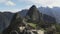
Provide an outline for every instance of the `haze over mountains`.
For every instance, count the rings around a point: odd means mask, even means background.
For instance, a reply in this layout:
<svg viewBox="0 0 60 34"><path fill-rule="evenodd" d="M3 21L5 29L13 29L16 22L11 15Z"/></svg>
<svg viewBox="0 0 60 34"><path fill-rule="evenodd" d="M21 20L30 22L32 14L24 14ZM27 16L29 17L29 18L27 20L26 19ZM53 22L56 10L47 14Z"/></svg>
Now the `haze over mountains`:
<svg viewBox="0 0 60 34"><path fill-rule="evenodd" d="M57 23L60 23L59 19L60 20L59 18L60 18L59 11L60 11L60 8L56 7L55 8L49 8L49 7L39 7L37 11L37 8L34 7L34 8L28 10L28 9L23 10L16 13L19 13L22 17L25 17L27 15L31 16L32 19L33 20L33 16L35 16L36 15L37 21L39 19L39 12L43 14L45 14L49 16L55 17L57 21ZM2 31L4 28L8 26L14 14L14 13L11 13L11 12L0 12L0 24L2 24L0 25L0 31ZM50 19L50 17L49 18L47 18L48 21ZM54 20L54 18L53 19L51 19L51 21ZM38 11L39 10L39 12ZM34 12L34 11L36 11ZM32 14L34 14L32 15ZM35 8L35 9L34 9ZM30 11L30 12L29 11ZM46 18L45 18L46 19Z"/></svg>
<svg viewBox="0 0 60 34"><path fill-rule="evenodd" d="M55 17L57 22L60 23L60 7L55 7L51 8L47 7L39 7L38 10L42 12L44 14L51 15L49 16Z"/></svg>

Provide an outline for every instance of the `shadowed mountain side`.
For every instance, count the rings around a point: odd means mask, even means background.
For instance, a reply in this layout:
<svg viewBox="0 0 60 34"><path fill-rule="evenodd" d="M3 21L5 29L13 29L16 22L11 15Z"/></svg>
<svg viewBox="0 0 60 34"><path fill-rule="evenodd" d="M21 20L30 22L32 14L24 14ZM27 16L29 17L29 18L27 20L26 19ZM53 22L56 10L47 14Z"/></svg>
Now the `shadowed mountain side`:
<svg viewBox="0 0 60 34"><path fill-rule="evenodd" d="M19 32L20 32L19 28L21 25L21 23L23 23L22 17L17 13L15 13L11 21L11 22L8 27L3 30L3 34L9 34L13 31L15 30Z"/></svg>
<svg viewBox="0 0 60 34"><path fill-rule="evenodd" d="M4 28L8 27L8 26L13 15L13 13L7 12L2 13L4 12L0 12L0 33Z"/></svg>

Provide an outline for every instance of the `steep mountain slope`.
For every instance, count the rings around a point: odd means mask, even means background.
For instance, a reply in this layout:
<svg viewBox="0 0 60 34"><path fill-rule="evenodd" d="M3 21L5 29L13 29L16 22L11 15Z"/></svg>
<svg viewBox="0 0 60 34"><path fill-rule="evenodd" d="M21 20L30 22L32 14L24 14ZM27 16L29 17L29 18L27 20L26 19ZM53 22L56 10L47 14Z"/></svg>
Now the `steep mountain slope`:
<svg viewBox="0 0 60 34"><path fill-rule="evenodd" d="M40 14L38 10L34 4L28 11L26 15L28 19L35 22L39 22L40 16Z"/></svg>
<svg viewBox="0 0 60 34"><path fill-rule="evenodd" d="M0 31L1 31L5 28L6 24L8 21L5 16L1 13L0 14Z"/></svg>
<svg viewBox="0 0 60 34"><path fill-rule="evenodd" d="M4 28L8 27L9 24L13 15L13 13L7 12L3 12L5 13L0 12L0 30L1 32Z"/></svg>

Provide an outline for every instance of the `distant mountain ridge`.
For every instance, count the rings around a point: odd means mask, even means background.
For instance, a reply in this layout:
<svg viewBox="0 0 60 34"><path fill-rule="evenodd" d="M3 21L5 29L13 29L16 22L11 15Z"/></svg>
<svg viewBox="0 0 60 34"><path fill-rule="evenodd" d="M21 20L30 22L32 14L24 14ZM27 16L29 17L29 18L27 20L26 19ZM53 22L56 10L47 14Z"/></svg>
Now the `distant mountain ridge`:
<svg viewBox="0 0 60 34"><path fill-rule="evenodd" d="M32 6L30 9L25 9L25 10L20 11L16 13L20 14L22 17L27 18L28 20L30 20L34 22L35 21L35 22L39 22L41 18L42 19L42 21L49 22L49 23L51 22L52 23L55 22L55 17L54 17L54 14L51 12L52 10L50 8L47 7L47 8L45 8L43 7L43 8L36 8L35 6ZM0 24L1 24L0 29L4 30L2 28L8 27L9 24L12 18L15 13L11 13L11 12L4 12L2 13L1 11L0 14L1 16L0 16L1 18L0 18ZM4 26L5 24L6 26ZM40 12L42 12L40 13ZM1 22L1 21L3 21ZM47 11L47 12L46 12ZM49 12L48 11L49 11ZM48 18L47 18L48 17ZM2 20L1 19L2 19ZM8 25L7 24L8 24Z"/></svg>
<svg viewBox="0 0 60 34"><path fill-rule="evenodd" d="M54 17L54 15L52 9L48 7L39 7L38 9L42 14L46 14L50 16Z"/></svg>
<svg viewBox="0 0 60 34"><path fill-rule="evenodd" d="M55 7L51 8L47 7L39 7L38 9L41 13L49 15L56 18L57 23L60 23L60 7Z"/></svg>

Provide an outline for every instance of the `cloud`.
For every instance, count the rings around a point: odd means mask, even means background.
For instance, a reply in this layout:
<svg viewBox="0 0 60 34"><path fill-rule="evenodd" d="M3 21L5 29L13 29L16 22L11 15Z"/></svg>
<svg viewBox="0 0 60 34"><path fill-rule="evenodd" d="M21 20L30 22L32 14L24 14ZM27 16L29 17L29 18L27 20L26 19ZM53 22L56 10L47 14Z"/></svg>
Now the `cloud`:
<svg viewBox="0 0 60 34"><path fill-rule="evenodd" d="M38 6L50 6L48 7L59 6L60 8L60 0L19 0L20 2L24 2L31 3Z"/></svg>
<svg viewBox="0 0 60 34"><path fill-rule="evenodd" d="M27 9L28 9L33 5L28 5L30 6L26 6L23 8L18 8L6 9L0 10L2 12L10 12L15 13L22 10Z"/></svg>
<svg viewBox="0 0 60 34"><path fill-rule="evenodd" d="M8 1L9 0L0 0L0 3L4 3Z"/></svg>
<svg viewBox="0 0 60 34"><path fill-rule="evenodd" d="M60 0L14 0L16 1L12 0L14 1L10 0L0 0L0 3L3 3L4 5L4 7L6 6L5 5L9 7L5 7L8 8L9 8L9 11L11 8L11 12L12 11L16 10L14 11L18 11L20 8L20 10L23 9L29 9L32 5L36 5L38 7L43 6L44 7L48 6L51 7L55 7L53 6L58 7L60 7ZM12 6L14 7L10 7L11 6ZM12 9L13 9L13 10L12 10Z"/></svg>
<svg viewBox="0 0 60 34"><path fill-rule="evenodd" d="M51 6L55 7L54 6L60 7L60 0L54 0L53 3L52 3L49 5L47 6L53 7Z"/></svg>
<svg viewBox="0 0 60 34"><path fill-rule="evenodd" d="M10 6L15 6L16 4L10 0L0 0L0 4L4 3L3 4L5 5Z"/></svg>
<svg viewBox="0 0 60 34"><path fill-rule="evenodd" d="M10 6L15 6L17 4L13 3L15 2L9 1L5 3L5 5Z"/></svg>
<svg viewBox="0 0 60 34"><path fill-rule="evenodd" d="M4 10L0 10L2 12L10 12L15 13L19 11L21 11L21 9L8 9Z"/></svg>

